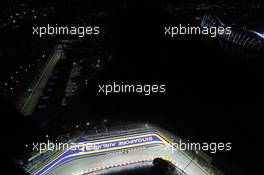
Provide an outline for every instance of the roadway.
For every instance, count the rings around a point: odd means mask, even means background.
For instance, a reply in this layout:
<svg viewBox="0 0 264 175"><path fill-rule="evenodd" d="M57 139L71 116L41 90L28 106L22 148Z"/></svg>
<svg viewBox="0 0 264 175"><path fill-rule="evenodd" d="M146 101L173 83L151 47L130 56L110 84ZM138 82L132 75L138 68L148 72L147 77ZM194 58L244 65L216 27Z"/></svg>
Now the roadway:
<svg viewBox="0 0 264 175"><path fill-rule="evenodd" d="M39 78L34 81L30 92L26 98L25 98L23 103L20 109L20 111L24 116L28 116L32 114L40 98L43 94L43 92L50 76L52 73L57 63L61 57L63 52L61 43L60 45L59 43L54 49L53 53L50 57L47 63L43 69L41 71Z"/></svg>

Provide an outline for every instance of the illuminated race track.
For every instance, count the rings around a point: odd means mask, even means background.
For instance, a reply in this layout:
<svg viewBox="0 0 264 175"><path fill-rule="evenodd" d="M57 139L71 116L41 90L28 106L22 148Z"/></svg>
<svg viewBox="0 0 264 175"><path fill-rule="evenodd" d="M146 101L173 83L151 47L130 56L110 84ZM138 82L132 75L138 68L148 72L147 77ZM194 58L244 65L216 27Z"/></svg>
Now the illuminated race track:
<svg viewBox="0 0 264 175"><path fill-rule="evenodd" d="M74 142L69 149L62 150L58 151L46 160L41 162L37 167L28 172L29 174L34 175L77 175L88 174L100 171L105 171L119 167L124 167L135 164L151 163L156 158L162 158L168 160L176 166L177 170L181 172L180 174L203 175L212 174L213 170L198 163L196 157L183 151L177 150L172 151L171 141L166 134L164 134L157 130L149 131L128 134L128 133L118 136L94 138L88 141L84 137L80 138Z"/></svg>

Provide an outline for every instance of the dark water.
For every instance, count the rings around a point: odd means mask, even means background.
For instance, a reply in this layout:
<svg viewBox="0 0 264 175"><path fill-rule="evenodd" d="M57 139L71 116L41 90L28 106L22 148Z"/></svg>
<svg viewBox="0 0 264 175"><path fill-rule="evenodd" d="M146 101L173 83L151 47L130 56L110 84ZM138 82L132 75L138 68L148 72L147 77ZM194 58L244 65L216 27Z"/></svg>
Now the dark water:
<svg viewBox="0 0 264 175"><path fill-rule="evenodd" d="M162 27L166 21L172 23L160 13L131 8L124 12L112 21L114 28L113 43L114 57L108 68L103 71L86 91L82 92L80 96L75 99L63 115L71 121L73 115L75 121L83 121L109 117L126 120L152 122L158 124L183 138L199 142L232 142L234 149L230 152L222 152L212 155L216 166L228 174L253 174L253 170L249 168L251 163L247 160L254 160L256 151L248 151L250 142L251 150L256 149L258 136L260 132L259 117L262 113L263 82L263 62L260 57L243 58L244 56L232 55L232 49L229 50L220 45L218 41L205 39L199 36L185 36L171 39L162 35ZM166 94L161 94L148 96L140 95L115 95L105 96L97 93L98 84L112 83L113 81L130 83L134 84L151 83L157 84L165 82L167 89Z"/></svg>

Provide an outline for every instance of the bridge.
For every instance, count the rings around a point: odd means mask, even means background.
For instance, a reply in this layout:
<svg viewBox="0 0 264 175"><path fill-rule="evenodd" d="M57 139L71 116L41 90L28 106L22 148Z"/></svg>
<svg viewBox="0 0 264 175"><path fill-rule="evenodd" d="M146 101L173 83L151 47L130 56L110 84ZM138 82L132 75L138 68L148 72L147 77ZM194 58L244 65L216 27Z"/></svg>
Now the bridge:
<svg viewBox="0 0 264 175"><path fill-rule="evenodd" d="M253 30L237 28L232 27L231 30L231 32L227 34L226 32L222 34L218 34L218 37L226 41L236 45L240 46L244 48L254 49L264 51L264 38L263 34ZM209 14L205 14L201 22L201 26L204 27L220 27L220 26L225 28L226 26L217 16Z"/></svg>

